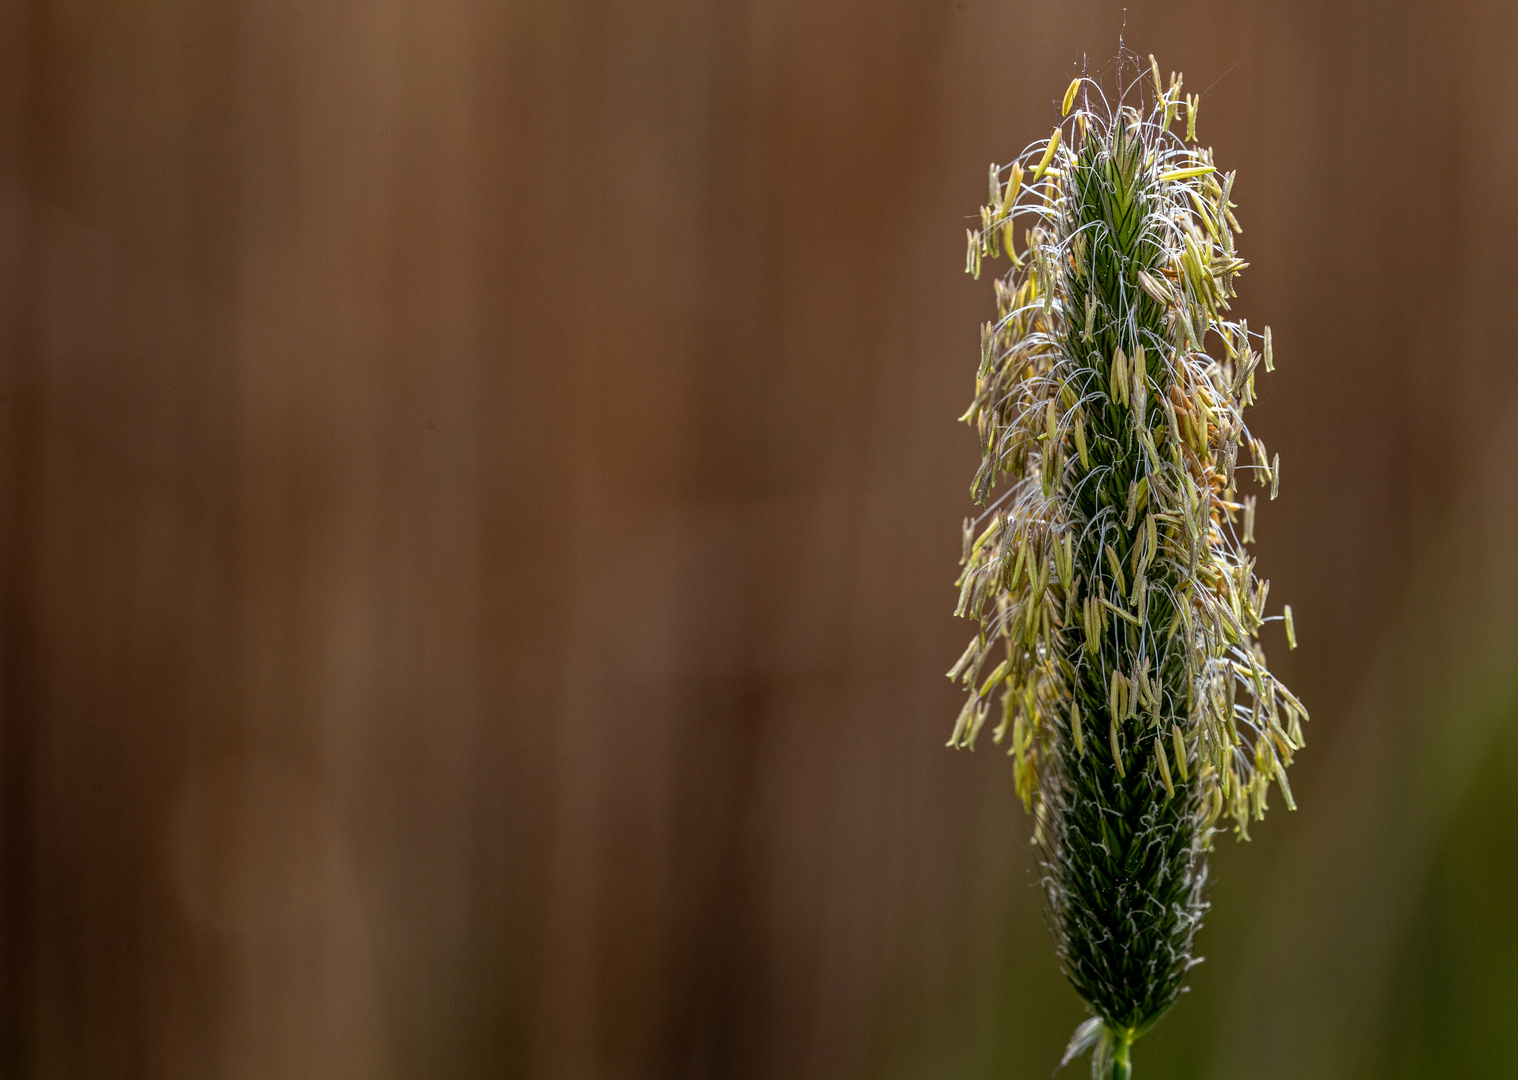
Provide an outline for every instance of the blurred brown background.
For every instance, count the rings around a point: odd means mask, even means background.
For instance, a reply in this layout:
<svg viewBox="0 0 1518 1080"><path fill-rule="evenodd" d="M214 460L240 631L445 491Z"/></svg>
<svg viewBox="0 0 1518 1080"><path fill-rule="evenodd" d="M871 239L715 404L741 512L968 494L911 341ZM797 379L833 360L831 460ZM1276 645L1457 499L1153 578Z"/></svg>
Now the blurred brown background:
<svg viewBox="0 0 1518 1080"><path fill-rule="evenodd" d="M949 614L975 444L960 425L992 290L963 276L963 226L984 196L986 167L1045 135L1082 55L1108 71L1120 36L1204 92L1200 131L1238 180L1246 258L1241 313L1274 327L1279 365L1251 422L1284 461L1283 497L1261 515L1260 569L1296 612L1302 649L1267 638L1279 672L1314 711L1293 816L1278 806L1249 846L1221 840L1194 989L1137 1052L1141 1078L1518 1077L1518 421L1512 253L1518 249L1518 10L1499 1L1064 3L1015 0L305 0L9 0L0 23L0 1078L1046 1078L1083 1009L1055 970L1006 760L942 749L959 699L943 676L969 632Z"/></svg>

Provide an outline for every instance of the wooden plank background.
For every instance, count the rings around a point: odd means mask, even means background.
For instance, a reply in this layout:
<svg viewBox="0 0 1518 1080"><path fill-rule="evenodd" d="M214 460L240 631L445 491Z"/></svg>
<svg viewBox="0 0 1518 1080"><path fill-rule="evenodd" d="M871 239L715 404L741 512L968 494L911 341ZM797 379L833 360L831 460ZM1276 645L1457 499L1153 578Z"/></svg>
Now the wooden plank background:
<svg viewBox="0 0 1518 1080"><path fill-rule="evenodd" d="M949 615L974 440L952 421L967 400L990 286L963 276L963 224L984 196L986 165L1045 135L1080 58L1109 73L1119 36L1204 92L1200 132L1240 175L1245 315L1274 327L1280 364L1252 421L1284 462L1283 498L1261 512L1259 567L1296 611L1304 648L1276 662L1314 711L1295 816L1278 808L1249 847L1223 842L1196 990L1138 1052L1144 1075L1366 1076L1397 1054L1399 962L1450 821L1512 715L1511 413L1518 151L1515 9L1496 0L1022 3L1009 0L306 0L11 0L0 19L0 1076L303 1078L1045 1077L1082 1011L1055 971L1005 760L942 750L958 699L944 678L968 631Z"/></svg>

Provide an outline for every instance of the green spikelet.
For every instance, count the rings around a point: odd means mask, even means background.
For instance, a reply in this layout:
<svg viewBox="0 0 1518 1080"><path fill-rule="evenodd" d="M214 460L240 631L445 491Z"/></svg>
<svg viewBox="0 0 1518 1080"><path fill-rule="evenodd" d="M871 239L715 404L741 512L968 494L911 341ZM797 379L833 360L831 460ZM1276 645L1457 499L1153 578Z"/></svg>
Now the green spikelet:
<svg viewBox="0 0 1518 1080"><path fill-rule="evenodd" d="M1301 744L1305 708L1269 673L1260 641L1268 584L1257 580L1245 544L1253 541L1256 497L1236 491L1248 474L1274 496L1280 471L1243 423L1260 359L1273 368L1273 340L1225 317L1243 262L1236 253L1231 183L1195 143L1196 97L1183 96L1178 76L1164 87L1154 58L1114 108L1089 79L1071 83L1060 127L1009 166L991 171L989 201L969 239L968 270L1004 253L1013 265L995 284L999 318L984 326L975 400L963 418L975 427L984 456L971 493L987 510L965 528L958 614L978 620L980 630L950 674L970 690L949 745L972 746L995 708L994 742L1009 746L1019 795L1033 813L1056 944L1065 974L1096 1015L1074 1034L1066 1059L1093 1047L1093 1077L1127 1078L1132 1043L1158 1020L1184 989L1205 904L1206 856L1220 818L1230 817L1240 838L1263 813L1271 780L1293 806L1285 771Z"/></svg>

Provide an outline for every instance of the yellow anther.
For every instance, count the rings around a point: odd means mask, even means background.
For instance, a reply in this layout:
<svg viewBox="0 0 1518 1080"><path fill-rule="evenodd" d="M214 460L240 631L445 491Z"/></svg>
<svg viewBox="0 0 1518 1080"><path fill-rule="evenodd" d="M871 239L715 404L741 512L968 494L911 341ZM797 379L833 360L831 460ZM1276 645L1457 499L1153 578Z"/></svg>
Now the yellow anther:
<svg viewBox="0 0 1518 1080"><path fill-rule="evenodd" d="M1121 562L1111 544L1106 544L1105 553L1114 577L1117 581L1119 590L1126 593L1125 579Z"/></svg>
<svg viewBox="0 0 1518 1080"><path fill-rule="evenodd" d="M1168 182L1211 174L1217 171L1214 165L1201 165L1167 171L1159 176L1159 182ZM1235 225L1236 231L1242 232Z"/></svg>
<svg viewBox="0 0 1518 1080"><path fill-rule="evenodd" d="M1155 752L1161 778L1167 793L1167 797L1174 797L1174 788L1163 740L1160 736L1156 735L1155 740Z"/></svg>
<svg viewBox="0 0 1518 1080"><path fill-rule="evenodd" d="M1048 168L1054 156L1061 139L1062 130L1056 126L1051 136L1043 156L1034 170L1031 179L1035 182L1040 179Z"/></svg>
<svg viewBox="0 0 1518 1080"><path fill-rule="evenodd" d="M1098 603L1103 609L1111 612L1122 618L1126 621L1136 626L1142 626L1140 620L1128 612L1114 605L1104 598L1098 598Z"/></svg>
<svg viewBox="0 0 1518 1080"><path fill-rule="evenodd" d="M1075 97L1081 83L1081 79L1077 76L1069 85L1063 99L1061 114L1062 116L1068 116L1074 103Z"/></svg>

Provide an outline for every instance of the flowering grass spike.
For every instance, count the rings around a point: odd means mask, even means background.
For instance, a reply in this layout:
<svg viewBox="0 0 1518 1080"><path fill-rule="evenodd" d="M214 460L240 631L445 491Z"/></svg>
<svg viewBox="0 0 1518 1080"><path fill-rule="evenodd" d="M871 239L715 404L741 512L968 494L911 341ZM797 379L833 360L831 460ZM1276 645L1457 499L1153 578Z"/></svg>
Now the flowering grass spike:
<svg viewBox="0 0 1518 1080"><path fill-rule="evenodd" d="M1017 792L1034 816L1052 927L1063 970L1095 1015L1076 1030L1065 1060L1093 1047L1093 1077L1129 1078L1131 1044L1158 1020L1183 990L1205 904L1206 855L1224 818L1242 838L1265 811L1271 782L1294 809L1286 771L1302 742L1306 709L1269 671L1259 638L1270 583L1258 580L1246 546L1254 541L1258 493L1240 494L1249 480L1275 498L1281 467L1243 422L1260 369L1274 369L1273 339L1226 317L1240 270L1231 173L1222 175L1195 137L1199 95L1184 95L1178 75L1165 86L1154 58L1111 106L1094 80L1076 79L1065 93L1060 126L1007 167L991 169L989 201L969 235L968 270L978 277L983 261L1005 255L1012 265L995 283L998 318L984 325L975 399L963 418L976 429L984 458L970 490L986 511L965 525L958 614L977 620L978 632L949 674L969 690L949 745L972 748L993 716L991 738L1012 756ZM1284 628L1296 647L1289 607Z"/></svg>

